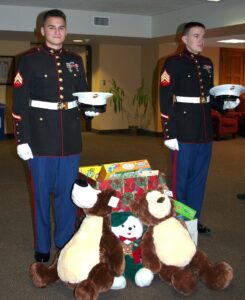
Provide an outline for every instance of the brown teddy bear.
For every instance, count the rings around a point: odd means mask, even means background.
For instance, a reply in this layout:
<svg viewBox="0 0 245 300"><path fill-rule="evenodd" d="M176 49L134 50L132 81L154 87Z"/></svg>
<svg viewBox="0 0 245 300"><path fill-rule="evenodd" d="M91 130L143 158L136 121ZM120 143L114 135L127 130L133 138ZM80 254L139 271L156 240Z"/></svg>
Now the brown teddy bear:
<svg viewBox="0 0 245 300"><path fill-rule="evenodd" d="M163 192L156 190L146 192L138 201L133 201L130 206L132 212L138 216L142 223L149 227L142 237L141 246L142 263L144 267L150 269L153 273L158 274L163 281L173 286L176 291L185 295L190 295L194 290L197 285L198 277L205 283L208 288L213 289L222 289L227 288L233 278L233 269L229 264L224 261L213 264L205 253L197 248L190 236L185 224L180 220L175 217L175 211L173 201Z"/></svg>
<svg viewBox="0 0 245 300"><path fill-rule="evenodd" d="M112 211L112 207L116 206L117 199L115 196L116 192L110 189L102 191L94 189L84 181L79 180L74 183L72 194L72 198L75 204L84 209L85 217L80 227L71 239L61 251L56 256L53 263L48 267L42 263L36 262L31 265L30 274L34 285L41 288L60 280L64 282L70 287L74 289L75 300L94 300L98 298L99 293L107 291L111 288L115 276L121 276L125 268L125 263L123 251L120 242L111 230L110 216Z"/></svg>

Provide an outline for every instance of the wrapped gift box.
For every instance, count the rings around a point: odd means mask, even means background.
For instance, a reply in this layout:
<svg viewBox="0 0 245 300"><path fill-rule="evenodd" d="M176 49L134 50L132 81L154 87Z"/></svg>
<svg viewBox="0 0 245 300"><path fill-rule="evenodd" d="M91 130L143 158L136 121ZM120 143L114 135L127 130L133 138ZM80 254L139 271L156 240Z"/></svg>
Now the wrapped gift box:
<svg viewBox="0 0 245 300"><path fill-rule="evenodd" d="M181 202L174 200L175 210L178 215L183 217L184 219L189 220L193 220L196 214L196 211L190 207Z"/></svg>
<svg viewBox="0 0 245 300"><path fill-rule="evenodd" d="M103 164L99 174L98 178L100 181L105 180L117 178L119 177L120 178L122 174L127 173L133 174L136 171L146 170L150 170L151 168L149 162L145 159L142 160L137 160L125 162L120 162L105 164Z"/></svg>
<svg viewBox="0 0 245 300"><path fill-rule="evenodd" d="M82 173L88 177L92 178L93 179L97 179L98 176L101 170L102 166L98 165L93 165L91 166L79 167L79 173Z"/></svg>
<svg viewBox="0 0 245 300"><path fill-rule="evenodd" d="M176 200L174 200L175 209L177 214L177 218L181 218L185 223L189 232L190 235L196 245L197 245L198 241L198 234L197 225L198 221L195 217L196 213L196 211L190 207Z"/></svg>
<svg viewBox="0 0 245 300"><path fill-rule="evenodd" d="M118 211L129 211L129 206L130 202L134 200L138 200L140 196L145 192L143 191L152 190L158 188L166 188L166 181L165 174L157 172L157 174L152 172L146 173L133 172L122 174L118 177L106 180L101 180L92 178L81 172L82 170L80 167L80 178L87 180L89 184L91 184L94 188L98 189L103 190L111 188L116 191L116 195L120 200L118 206L113 210Z"/></svg>

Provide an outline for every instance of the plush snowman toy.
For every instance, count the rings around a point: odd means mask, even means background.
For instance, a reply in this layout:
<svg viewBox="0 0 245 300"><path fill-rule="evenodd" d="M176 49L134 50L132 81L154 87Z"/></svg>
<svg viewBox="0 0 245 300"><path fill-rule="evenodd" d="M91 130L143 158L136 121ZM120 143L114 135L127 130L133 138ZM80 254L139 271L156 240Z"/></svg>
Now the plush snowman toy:
<svg viewBox="0 0 245 300"><path fill-rule="evenodd" d="M111 289L122 289L126 287L126 278L133 280L137 286L142 287L149 286L153 279L153 273L148 269L143 267L141 262L140 247L140 243L144 230L143 225L140 220L129 212L113 212L111 216L111 223L112 232L117 236L121 243L124 252L126 264L124 275L114 278L114 282Z"/></svg>

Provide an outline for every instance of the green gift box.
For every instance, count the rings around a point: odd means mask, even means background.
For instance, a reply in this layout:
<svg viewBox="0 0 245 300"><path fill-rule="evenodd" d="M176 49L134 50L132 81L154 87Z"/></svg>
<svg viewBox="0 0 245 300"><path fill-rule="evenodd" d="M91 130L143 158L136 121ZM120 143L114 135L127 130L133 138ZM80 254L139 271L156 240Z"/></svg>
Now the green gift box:
<svg viewBox="0 0 245 300"><path fill-rule="evenodd" d="M196 211L188 206L179 201L173 199L174 204L175 208L177 214L180 215L189 220L193 220L196 214Z"/></svg>

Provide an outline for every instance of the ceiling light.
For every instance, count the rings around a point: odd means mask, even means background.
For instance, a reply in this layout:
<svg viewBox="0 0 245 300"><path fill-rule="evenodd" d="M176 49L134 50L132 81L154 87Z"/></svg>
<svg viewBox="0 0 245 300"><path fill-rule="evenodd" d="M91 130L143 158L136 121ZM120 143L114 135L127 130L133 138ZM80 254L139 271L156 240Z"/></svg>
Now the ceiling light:
<svg viewBox="0 0 245 300"><path fill-rule="evenodd" d="M220 2L222 0L207 0L205 1L212 2Z"/></svg>
<svg viewBox="0 0 245 300"><path fill-rule="evenodd" d="M239 39L226 39L228 40L223 40L217 41L220 43L245 43L245 40Z"/></svg>
<svg viewBox="0 0 245 300"><path fill-rule="evenodd" d="M76 43L82 43L84 41L81 39L74 39L73 42Z"/></svg>

